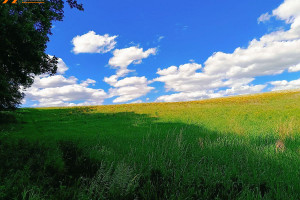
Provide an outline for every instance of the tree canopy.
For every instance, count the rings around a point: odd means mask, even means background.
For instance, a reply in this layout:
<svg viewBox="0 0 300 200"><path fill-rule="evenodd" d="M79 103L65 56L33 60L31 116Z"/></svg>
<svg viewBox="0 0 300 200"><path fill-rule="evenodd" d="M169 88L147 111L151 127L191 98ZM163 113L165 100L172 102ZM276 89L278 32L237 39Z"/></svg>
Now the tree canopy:
<svg viewBox="0 0 300 200"><path fill-rule="evenodd" d="M56 56L51 57L46 53L47 43L51 34L52 25L54 21L62 21L64 16L64 9L65 1L61 0L45 0L44 3L25 4L21 2L14 4L10 2L0 5L0 89L0 110L13 109L20 105L24 95L22 90L31 86L35 76L45 73L52 75L56 73L58 60ZM66 3L72 8L76 8L79 10L83 10L82 4L77 3L77 0L66 0Z"/></svg>

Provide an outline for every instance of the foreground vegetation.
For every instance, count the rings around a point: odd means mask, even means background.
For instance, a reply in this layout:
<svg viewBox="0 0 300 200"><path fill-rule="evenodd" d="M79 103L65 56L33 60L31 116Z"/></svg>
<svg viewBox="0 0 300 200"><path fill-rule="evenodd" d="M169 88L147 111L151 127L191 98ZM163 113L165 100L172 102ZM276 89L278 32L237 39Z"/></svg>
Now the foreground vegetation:
<svg viewBox="0 0 300 200"><path fill-rule="evenodd" d="M224 98L191 102L135 104L89 107L21 109L14 113L1 113L0 152L0 199L300 199L300 91L290 91L286 92Z"/></svg>

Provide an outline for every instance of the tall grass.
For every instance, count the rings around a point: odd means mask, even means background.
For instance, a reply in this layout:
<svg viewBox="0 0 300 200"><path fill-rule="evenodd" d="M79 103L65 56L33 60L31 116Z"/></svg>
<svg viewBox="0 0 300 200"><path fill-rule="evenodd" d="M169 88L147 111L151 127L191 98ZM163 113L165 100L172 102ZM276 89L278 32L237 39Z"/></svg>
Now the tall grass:
<svg viewBox="0 0 300 200"><path fill-rule="evenodd" d="M0 199L300 199L300 193L300 121L299 92L270 93L191 102L171 103L161 103L63 108L20 109L11 119L15 119L1 125L0 140Z"/></svg>

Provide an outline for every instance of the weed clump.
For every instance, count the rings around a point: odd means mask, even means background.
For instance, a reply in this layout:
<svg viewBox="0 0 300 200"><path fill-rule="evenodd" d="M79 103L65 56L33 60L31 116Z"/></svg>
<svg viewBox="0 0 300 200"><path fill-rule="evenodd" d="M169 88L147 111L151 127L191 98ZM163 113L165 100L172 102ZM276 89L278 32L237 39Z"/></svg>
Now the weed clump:
<svg viewBox="0 0 300 200"><path fill-rule="evenodd" d="M284 152L286 148L284 142L280 140L279 139L276 143L276 152Z"/></svg>

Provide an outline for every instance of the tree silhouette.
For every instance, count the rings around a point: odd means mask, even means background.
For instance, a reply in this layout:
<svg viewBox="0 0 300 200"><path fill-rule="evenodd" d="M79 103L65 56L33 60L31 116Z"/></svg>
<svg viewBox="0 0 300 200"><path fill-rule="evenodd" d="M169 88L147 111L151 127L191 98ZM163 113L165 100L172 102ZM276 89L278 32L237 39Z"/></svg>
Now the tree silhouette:
<svg viewBox="0 0 300 200"><path fill-rule="evenodd" d="M62 21L64 16L64 10L65 1L61 0L45 0L44 3L25 4L19 1L15 4L11 4L14 2L1 3L0 8L0 110L13 109L19 106L24 96L22 90L31 86L35 76L45 73L52 75L56 73L57 67L57 57L51 57L45 53L51 32L52 25L54 21ZM82 12L83 8L82 4L77 3L77 0L66 0L67 4L72 8L76 8Z"/></svg>

